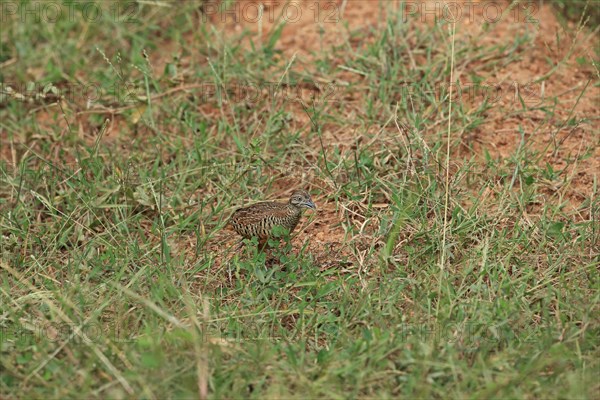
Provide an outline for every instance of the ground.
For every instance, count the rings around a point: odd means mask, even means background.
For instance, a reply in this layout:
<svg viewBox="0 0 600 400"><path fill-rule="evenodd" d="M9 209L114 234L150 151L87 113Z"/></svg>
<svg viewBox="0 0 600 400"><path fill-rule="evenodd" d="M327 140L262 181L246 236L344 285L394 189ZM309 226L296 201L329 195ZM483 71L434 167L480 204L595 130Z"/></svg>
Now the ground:
<svg viewBox="0 0 600 400"><path fill-rule="evenodd" d="M574 17L565 2L412 2L352 0L291 2L242 0L223 2L104 2L91 9L38 2L3 4L4 18L9 18L0 43L0 180L0 224L2 247L2 397L227 397L521 397L597 398L600 394L598 352L598 305L599 227L598 174L600 170L598 30L594 5ZM309 190L319 209L307 212L295 232L265 255L249 242L237 250L239 239L225 224L237 207L263 200L285 201L299 187Z"/></svg>

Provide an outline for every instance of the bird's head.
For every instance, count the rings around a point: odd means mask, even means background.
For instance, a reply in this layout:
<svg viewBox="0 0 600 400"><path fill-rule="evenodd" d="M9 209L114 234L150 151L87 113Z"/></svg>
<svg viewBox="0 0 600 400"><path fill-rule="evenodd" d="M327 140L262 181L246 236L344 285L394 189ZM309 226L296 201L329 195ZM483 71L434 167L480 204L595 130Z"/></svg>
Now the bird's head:
<svg viewBox="0 0 600 400"><path fill-rule="evenodd" d="M310 194L304 190L295 190L292 194L289 200L289 204L299 208L305 208L316 209L315 205L311 198Z"/></svg>

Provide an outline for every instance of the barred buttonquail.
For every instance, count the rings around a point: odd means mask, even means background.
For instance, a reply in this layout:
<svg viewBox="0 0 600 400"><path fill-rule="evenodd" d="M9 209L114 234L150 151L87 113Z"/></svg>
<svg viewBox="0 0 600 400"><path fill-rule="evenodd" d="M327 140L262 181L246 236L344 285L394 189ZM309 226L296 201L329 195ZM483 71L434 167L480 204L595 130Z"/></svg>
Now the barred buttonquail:
<svg viewBox="0 0 600 400"><path fill-rule="evenodd" d="M237 233L245 238L257 237L259 240L260 248L264 248L268 238L272 236L272 231L275 226L280 226L286 229L291 233L297 225L301 217L303 210L307 208L316 209L316 207L307 191L303 190L295 190L292 194L287 204L272 202L262 202L236 210L231 217L229 223Z"/></svg>

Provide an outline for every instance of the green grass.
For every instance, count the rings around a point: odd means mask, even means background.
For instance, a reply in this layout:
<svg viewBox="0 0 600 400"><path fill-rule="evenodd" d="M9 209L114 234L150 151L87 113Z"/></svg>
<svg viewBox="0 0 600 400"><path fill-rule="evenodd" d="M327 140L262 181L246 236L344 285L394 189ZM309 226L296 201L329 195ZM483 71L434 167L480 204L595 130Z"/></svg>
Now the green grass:
<svg viewBox="0 0 600 400"><path fill-rule="evenodd" d="M600 25L600 10L596 2L589 0L577 0L573 1L559 0L553 0L552 4L558 12L558 15L564 19L576 22L580 20L588 20L589 26L595 29Z"/></svg>
<svg viewBox="0 0 600 400"><path fill-rule="evenodd" d="M176 8L147 3L140 6L137 23L128 24L106 17L102 23L86 23L82 18L42 24L12 22L3 27L0 62L10 61L0 71L2 81L23 83L15 90L32 100L20 101L13 91L0 97L0 135L1 351L0 395L4 398L198 398L278 398L597 398L599 393L599 194L596 174L585 199L571 207L571 186L576 166L592 158L598 141L564 157L566 166L553 167L529 138L546 128L534 113L540 111L550 120L563 99L554 97L534 106L520 103L504 115L522 119L520 143L508 157L477 154L469 138L501 105L493 102L454 102L451 115L443 85L450 80L451 42L446 25L401 24L393 15L370 30L347 28L351 42L317 54L307 73L294 68L298 62L277 51L278 36L242 47L234 34L225 36L208 24L199 24L198 4L183 2ZM274 250L271 264L251 245L234 254L221 228L232 210L246 201L273 198L295 185L310 188L320 211L307 219L338 234L319 243L313 234L293 236L295 246ZM476 80L532 51L534 26L495 46L478 46L457 38L454 53L456 69ZM275 87L335 81L333 96L305 106L264 92L249 102L235 99L238 84L270 82ZM57 103L50 89L45 100L23 92L26 81L63 88L97 83L105 96L90 109L113 108L115 113L88 110L80 88L70 100ZM446 239L443 234L446 202L446 145L450 117L451 154ZM218 97L195 89L181 90L180 84L225 88ZM547 146L558 153L563 143L556 140Z"/></svg>

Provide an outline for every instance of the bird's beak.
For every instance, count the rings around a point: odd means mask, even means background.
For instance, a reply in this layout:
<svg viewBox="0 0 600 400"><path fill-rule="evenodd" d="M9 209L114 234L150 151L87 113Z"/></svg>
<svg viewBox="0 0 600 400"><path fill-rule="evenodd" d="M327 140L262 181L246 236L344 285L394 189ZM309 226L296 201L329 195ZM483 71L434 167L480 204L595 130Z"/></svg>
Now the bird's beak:
<svg viewBox="0 0 600 400"><path fill-rule="evenodd" d="M308 208L315 210L316 210L316 206L312 200L310 200L307 202L303 204Z"/></svg>

